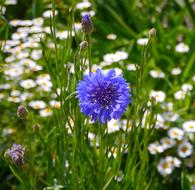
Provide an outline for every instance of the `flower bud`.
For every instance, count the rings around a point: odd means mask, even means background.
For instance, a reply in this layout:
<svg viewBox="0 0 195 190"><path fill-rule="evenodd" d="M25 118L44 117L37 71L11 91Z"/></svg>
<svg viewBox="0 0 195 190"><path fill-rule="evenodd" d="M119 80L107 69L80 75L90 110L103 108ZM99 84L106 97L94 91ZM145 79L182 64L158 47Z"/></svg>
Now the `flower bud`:
<svg viewBox="0 0 195 190"><path fill-rule="evenodd" d="M155 28L151 28L149 31L149 35L152 37L156 36L156 34L157 30Z"/></svg>
<svg viewBox="0 0 195 190"><path fill-rule="evenodd" d="M13 144L11 148L7 149L7 150L4 155L4 156L8 156L12 161L14 164L18 166L24 164L24 159L25 149L22 145L18 144Z"/></svg>
<svg viewBox="0 0 195 190"><path fill-rule="evenodd" d="M20 105L17 110L17 116L21 119L23 120L26 119L28 112L28 111L24 106Z"/></svg>
<svg viewBox="0 0 195 190"><path fill-rule="evenodd" d="M82 24L81 22L82 26L82 31L86 34L91 34L89 33L93 32L93 24L90 16L88 15L84 15L82 18Z"/></svg>
<svg viewBox="0 0 195 190"><path fill-rule="evenodd" d="M87 49L88 45L88 42L86 41L82 41L80 44L80 49L83 50Z"/></svg>

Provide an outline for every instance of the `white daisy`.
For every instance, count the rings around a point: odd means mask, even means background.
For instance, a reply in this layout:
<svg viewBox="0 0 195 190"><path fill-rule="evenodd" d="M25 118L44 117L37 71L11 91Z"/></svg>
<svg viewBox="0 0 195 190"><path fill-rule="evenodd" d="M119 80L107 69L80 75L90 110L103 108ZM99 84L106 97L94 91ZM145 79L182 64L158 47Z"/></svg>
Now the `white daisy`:
<svg viewBox="0 0 195 190"><path fill-rule="evenodd" d="M185 158L191 155L193 150L193 146L188 142L183 142L183 143L179 145L178 149L178 153L180 157Z"/></svg>
<svg viewBox="0 0 195 190"><path fill-rule="evenodd" d="M113 33L109 34L105 37L109 40L116 40L117 39L117 35L115 34L111 34Z"/></svg>
<svg viewBox="0 0 195 190"><path fill-rule="evenodd" d="M174 127L170 129L169 128L168 133L169 137L172 139L182 140L184 136L184 131L182 129L175 127Z"/></svg>
<svg viewBox="0 0 195 190"><path fill-rule="evenodd" d="M150 154L154 155L155 154L164 152L164 150L163 146L158 143L159 142L156 142L149 144L148 149L150 153Z"/></svg>
<svg viewBox="0 0 195 190"><path fill-rule="evenodd" d="M44 101L40 100L33 100L35 101L31 101L29 104L30 108L31 106L32 108L37 110L38 109L42 109L46 107L46 103Z"/></svg>
<svg viewBox="0 0 195 190"><path fill-rule="evenodd" d="M159 173L163 176L165 176L170 175L173 171L174 167L172 162L169 158L165 157L167 158L161 158L158 164L157 169Z"/></svg>
<svg viewBox="0 0 195 190"><path fill-rule="evenodd" d="M184 131L189 132L195 132L195 120L191 120L187 121L183 123L183 127Z"/></svg>
<svg viewBox="0 0 195 190"><path fill-rule="evenodd" d="M166 94L162 91L158 91L152 90L150 93L150 97L155 99L155 100L157 103L162 102L165 100L166 96Z"/></svg>
<svg viewBox="0 0 195 190"><path fill-rule="evenodd" d="M34 88L36 85L35 81L31 79L28 79L20 81L20 86L26 89Z"/></svg>
<svg viewBox="0 0 195 190"><path fill-rule="evenodd" d="M120 130L120 125L121 125L119 121L114 119L113 119L109 121L108 124L107 128L108 132L108 134L116 132Z"/></svg>
<svg viewBox="0 0 195 190"><path fill-rule="evenodd" d="M137 40L137 45L144 46L148 44L149 40L148 38L141 38Z"/></svg>
<svg viewBox="0 0 195 190"><path fill-rule="evenodd" d="M190 49L189 46L181 42L182 43L177 44L175 48L176 52L181 53L185 53L189 52Z"/></svg>
<svg viewBox="0 0 195 190"><path fill-rule="evenodd" d="M173 75L178 75L182 73L180 72L182 72L180 68L173 68L171 71L172 76Z"/></svg>
<svg viewBox="0 0 195 190"><path fill-rule="evenodd" d="M148 73L150 73L151 77L156 78L164 78L165 76L164 72L163 72L159 70L152 70Z"/></svg>
<svg viewBox="0 0 195 190"><path fill-rule="evenodd" d="M41 110L40 109L39 113L41 117L47 117L52 115L53 113L51 109L50 108L46 108Z"/></svg>

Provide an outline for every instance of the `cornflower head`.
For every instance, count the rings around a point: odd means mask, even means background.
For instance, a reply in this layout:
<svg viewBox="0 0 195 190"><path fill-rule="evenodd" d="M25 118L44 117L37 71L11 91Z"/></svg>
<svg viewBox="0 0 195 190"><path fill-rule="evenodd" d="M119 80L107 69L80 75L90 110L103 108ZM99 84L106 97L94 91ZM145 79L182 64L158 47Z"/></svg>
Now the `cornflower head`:
<svg viewBox="0 0 195 190"><path fill-rule="evenodd" d="M79 98L79 102L81 110L85 115L92 116L92 121L96 121L99 119L101 124L105 123L108 119L109 122L112 118L115 119L119 119L126 109L131 100L130 89L124 78L121 76L117 76L114 69L110 70L105 76L99 68L95 73L90 72L90 75L83 75L83 80L78 83L77 88L77 94L78 92L77 98Z"/></svg>
<svg viewBox="0 0 195 190"><path fill-rule="evenodd" d="M82 23L81 21L82 27L82 31L86 34L91 34L89 33L93 32L93 25L90 15L84 15L82 18Z"/></svg>
<svg viewBox="0 0 195 190"><path fill-rule="evenodd" d="M7 149L6 153L5 151L5 156L6 156L10 157L13 163L18 166L24 164L24 159L25 149L22 145L18 144L13 144L11 148Z"/></svg>

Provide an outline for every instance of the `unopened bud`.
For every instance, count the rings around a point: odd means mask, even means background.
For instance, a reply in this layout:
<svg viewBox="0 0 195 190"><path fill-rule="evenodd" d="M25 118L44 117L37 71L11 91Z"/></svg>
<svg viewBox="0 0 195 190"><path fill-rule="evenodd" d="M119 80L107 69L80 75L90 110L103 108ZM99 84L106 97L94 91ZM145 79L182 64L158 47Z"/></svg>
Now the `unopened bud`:
<svg viewBox="0 0 195 190"><path fill-rule="evenodd" d="M82 41L80 44L80 49L83 50L87 49L88 47L88 42L86 41Z"/></svg>
<svg viewBox="0 0 195 190"><path fill-rule="evenodd" d="M82 26L82 31L86 34L91 34L89 33L93 32L93 24L90 16L88 15L84 15L82 18L82 24L81 22Z"/></svg>
<svg viewBox="0 0 195 190"><path fill-rule="evenodd" d="M32 128L36 131L40 129L40 125L37 123L33 125Z"/></svg>
<svg viewBox="0 0 195 190"><path fill-rule="evenodd" d="M19 166L23 164L24 164L24 159L25 149L22 145L18 144L13 144L11 148L7 149L7 150L4 155L6 157L8 156L12 161L15 165Z"/></svg>
<svg viewBox="0 0 195 190"><path fill-rule="evenodd" d="M17 116L21 119L23 120L26 119L28 112L28 111L24 106L20 105L17 110Z"/></svg>
<svg viewBox="0 0 195 190"><path fill-rule="evenodd" d="M152 37L156 36L157 30L154 28L153 28L149 30L149 35Z"/></svg>

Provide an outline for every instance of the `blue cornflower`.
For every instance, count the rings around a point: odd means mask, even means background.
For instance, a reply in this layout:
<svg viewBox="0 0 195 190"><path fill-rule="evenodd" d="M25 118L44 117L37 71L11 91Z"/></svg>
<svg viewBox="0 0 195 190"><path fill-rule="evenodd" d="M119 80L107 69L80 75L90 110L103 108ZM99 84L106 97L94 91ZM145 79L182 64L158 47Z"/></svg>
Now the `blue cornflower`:
<svg viewBox="0 0 195 190"><path fill-rule="evenodd" d="M77 89L80 106L81 110L85 115L92 116L92 121L96 121L99 119L101 124L105 123L108 119L109 122L112 118L119 119L124 112L125 112L126 108L130 102L130 89L124 78L121 76L117 76L114 69L110 70L105 76L100 69L97 69L96 73L92 73L92 72L88 75L83 76L84 80L79 82Z"/></svg>
<svg viewBox="0 0 195 190"><path fill-rule="evenodd" d="M84 15L82 18L82 23L81 21L82 27L82 31L86 34L91 34L89 33L93 32L93 24L90 16L88 15Z"/></svg>

